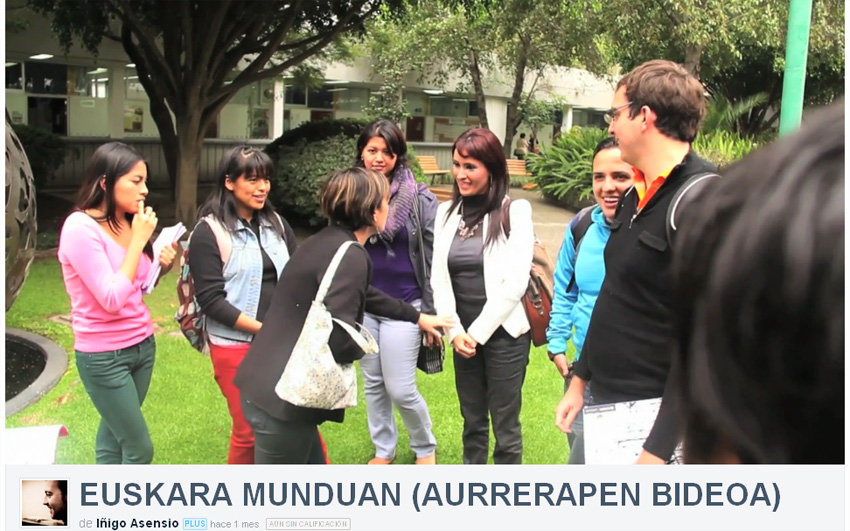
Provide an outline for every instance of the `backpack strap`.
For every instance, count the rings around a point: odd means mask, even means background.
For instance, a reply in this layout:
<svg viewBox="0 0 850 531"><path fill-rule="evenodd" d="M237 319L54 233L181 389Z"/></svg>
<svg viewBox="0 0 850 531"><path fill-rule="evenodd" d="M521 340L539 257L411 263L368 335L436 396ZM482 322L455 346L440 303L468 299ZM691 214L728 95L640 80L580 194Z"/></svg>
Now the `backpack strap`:
<svg viewBox="0 0 850 531"><path fill-rule="evenodd" d="M668 245L672 245L677 231L678 220L677 215L681 210L694 201L708 184L716 178L721 177L717 173L711 172L703 172L690 176L684 183L675 193L668 207L666 219L666 233Z"/></svg>
<svg viewBox="0 0 850 531"><path fill-rule="evenodd" d="M227 264L232 252L232 240L229 231L216 218L211 215L207 215L198 222L205 221L212 231L218 246L223 266Z"/></svg>
<svg viewBox="0 0 850 531"><path fill-rule="evenodd" d="M580 210L573 219L570 224L570 229L572 234L575 253L575 263L577 263L578 254L584 237L590 227L593 223L592 212L596 205L591 205ZM571 291L575 283L575 266L566 290L567 292Z"/></svg>

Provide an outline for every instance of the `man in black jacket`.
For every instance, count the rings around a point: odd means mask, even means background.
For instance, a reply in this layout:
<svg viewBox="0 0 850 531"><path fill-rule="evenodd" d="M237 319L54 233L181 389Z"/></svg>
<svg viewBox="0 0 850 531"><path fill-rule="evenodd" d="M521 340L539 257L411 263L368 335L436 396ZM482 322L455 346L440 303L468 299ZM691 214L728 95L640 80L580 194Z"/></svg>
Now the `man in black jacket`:
<svg viewBox="0 0 850 531"><path fill-rule="evenodd" d="M679 65L665 60L654 60L639 66L618 82L612 107L606 115L609 131L618 141L623 160L636 168L635 187L622 197L605 251L606 276L593 311L585 342L569 388L556 408L556 425L566 433L581 408L586 385L592 378L594 405L664 397L655 423L637 463L664 463L671 457L680 436L675 408L667 382L671 364L672 314L671 268L673 249L667 235L667 212L674 195L691 176L716 170L713 165L698 156L690 149L705 110L704 90L700 82Z"/></svg>

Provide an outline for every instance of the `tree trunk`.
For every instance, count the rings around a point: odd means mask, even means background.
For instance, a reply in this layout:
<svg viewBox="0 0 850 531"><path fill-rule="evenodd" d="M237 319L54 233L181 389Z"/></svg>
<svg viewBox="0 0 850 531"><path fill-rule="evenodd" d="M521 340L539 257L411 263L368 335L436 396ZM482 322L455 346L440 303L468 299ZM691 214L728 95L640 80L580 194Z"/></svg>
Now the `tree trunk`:
<svg viewBox="0 0 850 531"><path fill-rule="evenodd" d="M177 117L177 180L175 216L177 221L181 221L187 227L194 226L197 210L197 190L199 178L199 164L203 141L199 126L200 118L200 111L189 111L190 117Z"/></svg>
<svg viewBox="0 0 850 531"><path fill-rule="evenodd" d="M519 102L522 95L525 74L527 62L527 44L523 42L517 60L513 91L507 108L506 123L506 130L503 148L506 157L511 157L511 148L513 137L516 133L518 126L518 112Z"/></svg>
<svg viewBox="0 0 850 531"><path fill-rule="evenodd" d="M176 199L176 190L178 170L178 146L177 137L174 131L174 126L172 118L167 106L161 98L155 97L150 97L150 105L151 115L158 129L160 136L160 143L162 148L168 174L169 180L170 195L172 199ZM153 92L146 90L149 95Z"/></svg>
<svg viewBox="0 0 850 531"><path fill-rule="evenodd" d="M468 53L469 57L469 68L474 87L480 125L482 128L489 129L489 124L486 107L486 100L482 83L477 51L471 48Z"/></svg>
<svg viewBox="0 0 850 531"><path fill-rule="evenodd" d="M701 46L687 45L685 51L685 67L694 77L699 78L700 65L702 52L703 51Z"/></svg>

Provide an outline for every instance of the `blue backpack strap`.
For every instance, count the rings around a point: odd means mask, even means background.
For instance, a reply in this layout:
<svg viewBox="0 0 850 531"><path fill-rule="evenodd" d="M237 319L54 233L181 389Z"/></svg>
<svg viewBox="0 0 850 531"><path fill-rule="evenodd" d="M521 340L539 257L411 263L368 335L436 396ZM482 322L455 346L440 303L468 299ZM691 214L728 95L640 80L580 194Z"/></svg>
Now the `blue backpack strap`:
<svg viewBox="0 0 850 531"><path fill-rule="evenodd" d="M668 207L666 219L666 233L668 245L672 247L678 227L680 218L680 214L683 210L687 210L687 206L695 201L705 188L716 179L721 176L714 172L701 172L689 177L681 187L675 193Z"/></svg>
<svg viewBox="0 0 850 531"><path fill-rule="evenodd" d="M592 212L596 205L591 205L580 210L570 222L570 228L573 238L573 242L575 251L576 263L582 240L589 228L593 223L592 216ZM569 292L575 284L575 267L573 267L573 274L567 287L567 292Z"/></svg>

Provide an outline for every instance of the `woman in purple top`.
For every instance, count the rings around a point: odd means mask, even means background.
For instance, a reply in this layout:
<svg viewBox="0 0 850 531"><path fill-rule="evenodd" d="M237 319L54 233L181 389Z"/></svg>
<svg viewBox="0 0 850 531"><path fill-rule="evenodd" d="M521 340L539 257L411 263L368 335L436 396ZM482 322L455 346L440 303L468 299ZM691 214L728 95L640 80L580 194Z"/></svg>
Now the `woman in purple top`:
<svg viewBox="0 0 850 531"><path fill-rule="evenodd" d="M397 125L387 120L379 120L368 125L358 139L356 165L374 170L386 176L390 184L389 214L384 230L372 237L365 245L373 264L372 285L390 295L412 304L425 313L433 313L433 296L430 286L430 268L437 200L424 184L417 184L408 166L406 141L402 132ZM366 313L364 323L379 344L379 355L366 357L359 361L363 376L369 431L377 452L368 464L390 464L395 459L398 433L393 413L393 404L397 408L409 433L410 443L418 464L435 464L436 443L426 402L416 387L416 371L418 354L422 339L418 325L389 319ZM420 249L419 240L421 231L424 249Z"/></svg>

